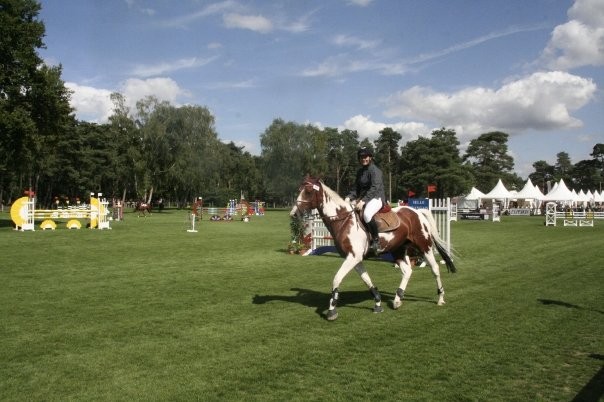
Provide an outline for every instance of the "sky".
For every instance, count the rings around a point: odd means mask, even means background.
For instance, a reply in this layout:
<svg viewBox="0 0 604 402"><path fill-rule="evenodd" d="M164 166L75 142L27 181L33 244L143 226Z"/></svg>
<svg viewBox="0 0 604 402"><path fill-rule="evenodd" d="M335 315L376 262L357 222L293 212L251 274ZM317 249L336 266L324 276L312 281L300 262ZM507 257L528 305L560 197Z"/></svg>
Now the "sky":
<svg viewBox="0 0 604 402"><path fill-rule="evenodd" d="M246 0L205 1L201 0L42 0L40 18L46 26L45 47L39 53L48 65L62 65L65 85L73 91L71 103L79 120L104 123L114 108L108 96L113 92L121 92L134 112L136 100L152 95L175 106L196 105L208 108L215 118L215 130L223 142L233 142L256 156L261 153L260 137L276 118L319 127L357 130L361 139L375 140L383 128L390 127L401 134L403 144L442 127L456 131L462 153L470 141L489 131L502 131L509 134L508 150L515 162L514 171L524 178L533 171L532 164L540 159L554 165L558 152L567 152L573 164L589 158L595 144L604 142L604 0Z"/></svg>

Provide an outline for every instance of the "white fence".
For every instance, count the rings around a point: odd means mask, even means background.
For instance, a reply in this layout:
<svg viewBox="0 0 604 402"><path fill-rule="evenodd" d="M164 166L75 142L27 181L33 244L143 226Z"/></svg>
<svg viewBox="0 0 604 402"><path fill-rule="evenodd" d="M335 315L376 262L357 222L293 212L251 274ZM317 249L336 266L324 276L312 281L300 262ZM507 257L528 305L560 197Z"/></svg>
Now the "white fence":
<svg viewBox="0 0 604 402"><path fill-rule="evenodd" d="M545 226L556 226L559 219L563 221L563 226L577 226L581 227L586 226L593 227L595 219L604 219L604 211L578 211L570 210L557 211L557 204L553 202L546 203L546 217Z"/></svg>
<svg viewBox="0 0 604 402"><path fill-rule="evenodd" d="M428 208L431 212L436 222L437 228L440 236L445 243L447 252L451 254L451 221L456 219L456 206L451 204L450 198L444 199L430 199ZM310 218L312 231L312 245L311 254L320 254L323 252L335 251L333 239L331 235L320 218Z"/></svg>

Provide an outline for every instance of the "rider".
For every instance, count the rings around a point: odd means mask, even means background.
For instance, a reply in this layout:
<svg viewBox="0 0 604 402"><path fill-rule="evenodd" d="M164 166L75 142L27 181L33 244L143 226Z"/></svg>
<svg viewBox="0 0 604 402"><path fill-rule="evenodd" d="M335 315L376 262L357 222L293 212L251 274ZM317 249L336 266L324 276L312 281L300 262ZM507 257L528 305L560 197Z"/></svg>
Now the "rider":
<svg viewBox="0 0 604 402"><path fill-rule="evenodd" d="M349 200L357 200L356 208L359 212L363 211L363 219L366 223L371 235L371 244L370 246L374 253L377 253L379 248L379 241L377 224L374 219L374 215L382 208L386 201L382 172L373 162L373 154L371 150L365 147L358 150L357 154L359 162L361 166L357 172L355 188L345 197Z"/></svg>

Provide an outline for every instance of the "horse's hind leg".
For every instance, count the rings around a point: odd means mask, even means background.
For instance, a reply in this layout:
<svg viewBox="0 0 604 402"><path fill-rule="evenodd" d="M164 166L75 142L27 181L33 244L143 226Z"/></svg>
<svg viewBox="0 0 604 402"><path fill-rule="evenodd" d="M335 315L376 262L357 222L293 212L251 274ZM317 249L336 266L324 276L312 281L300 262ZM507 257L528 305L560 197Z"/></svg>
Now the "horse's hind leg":
<svg viewBox="0 0 604 402"><path fill-rule="evenodd" d="M436 281L437 288L438 300L437 305L445 305L444 294L445 294L444 289L440 275L439 265L435 258L435 257L433 252L431 248L428 252L424 253L424 256L431 267L432 273Z"/></svg>
<svg viewBox="0 0 604 402"><path fill-rule="evenodd" d="M381 305L381 296L377 288L373 284L371 279L368 273L361 262L355 266L355 269L360 276L363 281L368 287L370 292L374 299L375 303L373 310L374 313L379 313L383 312L383 308Z"/></svg>
<svg viewBox="0 0 604 402"><path fill-rule="evenodd" d="M402 260L398 261L398 265L401 270L402 275L402 279L398 289L396 291L395 297L393 303L393 308L398 309L402 305L402 301L404 297L404 293L409 281L412 274L412 270L409 258L407 255Z"/></svg>

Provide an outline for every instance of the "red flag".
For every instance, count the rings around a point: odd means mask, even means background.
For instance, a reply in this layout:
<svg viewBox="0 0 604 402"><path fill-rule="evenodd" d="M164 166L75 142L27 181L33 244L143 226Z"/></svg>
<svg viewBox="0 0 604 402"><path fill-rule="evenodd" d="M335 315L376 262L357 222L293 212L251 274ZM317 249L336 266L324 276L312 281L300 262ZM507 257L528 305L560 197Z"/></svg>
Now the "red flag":
<svg viewBox="0 0 604 402"><path fill-rule="evenodd" d="M427 189L428 193L435 192L436 192L437 188L436 189L436 185L432 184L430 185L428 185Z"/></svg>
<svg viewBox="0 0 604 402"><path fill-rule="evenodd" d="M414 197L416 193L414 191L410 190L408 192L408 197L410 198Z"/></svg>

